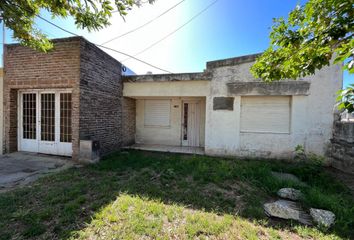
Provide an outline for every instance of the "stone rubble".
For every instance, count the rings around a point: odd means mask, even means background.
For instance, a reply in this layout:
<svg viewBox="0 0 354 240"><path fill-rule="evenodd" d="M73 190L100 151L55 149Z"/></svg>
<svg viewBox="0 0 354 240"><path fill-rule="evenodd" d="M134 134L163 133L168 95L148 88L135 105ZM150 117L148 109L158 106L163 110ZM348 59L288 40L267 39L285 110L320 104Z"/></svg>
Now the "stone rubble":
<svg viewBox="0 0 354 240"><path fill-rule="evenodd" d="M335 220L335 215L333 212L325 210L320 209L310 208L310 214L314 222L318 225L327 228L331 227L334 224Z"/></svg>
<svg viewBox="0 0 354 240"><path fill-rule="evenodd" d="M299 178L294 175L289 173L285 173L272 171L271 173L273 177L274 177L281 181L291 181L297 184L304 186L306 186L306 183L302 182Z"/></svg>
<svg viewBox="0 0 354 240"><path fill-rule="evenodd" d="M301 192L302 191L297 190L293 188L281 188L277 193L278 196L285 199L289 199L295 201L300 200L303 196Z"/></svg>
<svg viewBox="0 0 354 240"><path fill-rule="evenodd" d="M264 209L266 214L271 217L275 217L285 219L290 219L298 221L304 224L309 225L311 224L310 216L302 210L298 203L292 201L284 200L277 200L277 201L270 203L268 203L264 204Z"/></svg>
<svg viewBox="0 0 354 240"><path fill-rule="evenodd" d="M302 199L303 195L301 191L293 188L281 188L277 193L278 196L283 199L272 202L264 204L264 210L266 215L270 217L275 217L283 219L288 219L295 220L301 223L308 225L312 225L313 222L318 226L329 228L334 224L335 220L335 215L333 212L326 210L312 208L308 211L304 211L299 203L295 202ZM295 175L287 173L273 172L272 173L273 176L281 180L288 180L305 185L306 187L306 183L301 182Z"/></svg>

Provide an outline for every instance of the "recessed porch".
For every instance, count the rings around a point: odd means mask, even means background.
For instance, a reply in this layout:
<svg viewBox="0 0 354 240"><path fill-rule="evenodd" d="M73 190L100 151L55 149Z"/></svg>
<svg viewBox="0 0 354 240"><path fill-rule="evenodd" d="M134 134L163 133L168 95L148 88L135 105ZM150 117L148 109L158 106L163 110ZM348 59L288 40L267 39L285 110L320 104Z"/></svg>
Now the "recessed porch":
<svg viewBox="0 0 354 240"><path fill-rule="evenodd" d="M130 124L135 124L134 145L130 148L143 150L195 154L204 154L205 136L206 102L206 97L210 91L210 75L203 73L185 73L187 74L155 75L146 75L125 77L124 84L123 96L127 98L135 100L135 122L130 121Z"/></svg>

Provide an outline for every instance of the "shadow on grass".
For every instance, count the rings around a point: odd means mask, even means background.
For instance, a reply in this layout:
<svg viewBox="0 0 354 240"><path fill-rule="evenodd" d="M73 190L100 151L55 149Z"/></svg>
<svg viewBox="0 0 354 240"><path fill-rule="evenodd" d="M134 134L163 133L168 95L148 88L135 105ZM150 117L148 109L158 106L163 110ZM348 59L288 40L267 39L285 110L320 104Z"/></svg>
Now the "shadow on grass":
<svg viewBox="0 0 354 240"><path fill-rule="evenodd" d="M77 169L73 169L41 179L30 186L0 195L0 239L34 238L51 239L56 238L65 239L70 237L74 233L86 227L96 213L116 199L122 193L158 200L166 204L177 204L188 208L202 210L219 214L226 214L237 215L247 219L255 220L265 226L271 226L276 229L294 231L298 224L268 220L263 213L262 203L276 198L276 191L282 187L295 187L300 189L306 194L302 205L331 210L335 213L337 218L335 226L328 231L342 237L351 239L354 235L354 202L348 190L330 177L318 166L307 164L294 164L264 161L253 161L216 158L201 156L192 156L134 151L111 154L98 164ZM292 182L282 182L274 178L270 173L275 170L293 173L309 186L299 186Z"/></svg>

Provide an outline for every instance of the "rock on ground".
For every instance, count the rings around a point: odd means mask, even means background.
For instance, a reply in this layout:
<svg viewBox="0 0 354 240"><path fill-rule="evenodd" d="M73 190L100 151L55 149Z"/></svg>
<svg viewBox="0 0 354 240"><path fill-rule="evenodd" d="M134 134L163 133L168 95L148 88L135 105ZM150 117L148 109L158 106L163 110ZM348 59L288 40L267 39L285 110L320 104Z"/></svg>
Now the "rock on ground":
<svg viewBox="0 0 354 240"><path fill-rule="evenodd" d="M266 214L271 217L275 217L285 219L290 219L298 221L304 224L310 225L311 223L310 216L304 212L301 208L298 203L292 201L284 200L277 200L277 201L270 203L268 203L264 204L264 209Z"/></svg>
<svg viewBox="0 0 354 240"><path fill-rule="evenodd" d="M306 183L302 182L299 178L294 175L289 173L285 173L272 171L271 174L276 178L282 181L291 181L300 185L304 185L305 187Z"/></svg>
<svg viewBox="0 0 354 240"><path fill-rule="evenodd" d="M277 193L278 196L282 198L289 199L295 201L296 201L302 198L303 196L301 192L302 191L297 190L293 188L281 188Z"/></svg>
<svg viewBox="0 0 354 240"><path fill-rule="evenodd" d="M335 219L335 215L333 212L325 210L312 208L310 210L310 214L314 222L319 225L327 228L331 227L334 223Z"/></svg>

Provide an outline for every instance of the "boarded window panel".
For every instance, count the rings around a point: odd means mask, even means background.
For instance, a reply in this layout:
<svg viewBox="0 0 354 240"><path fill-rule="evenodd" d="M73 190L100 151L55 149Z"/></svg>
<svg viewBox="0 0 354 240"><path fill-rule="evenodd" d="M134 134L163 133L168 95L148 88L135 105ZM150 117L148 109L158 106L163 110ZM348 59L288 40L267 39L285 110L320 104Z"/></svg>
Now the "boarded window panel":
<svg viewBox="0 0 354 240"><path fill-rule="evenodd" d="M282 133L290 133L290 103L291 98L288 96L278 96L274 97L266 96L260 97L242 97L241 104L241 132L259 132Z"/></svg>
<svg viewBox="0 0 354 240"><path fill-rule="evenodd" d="M171 101L169 100L145 100L144 123L145 126L162 126L166 127L170 126L170 121Z"/></svg>

